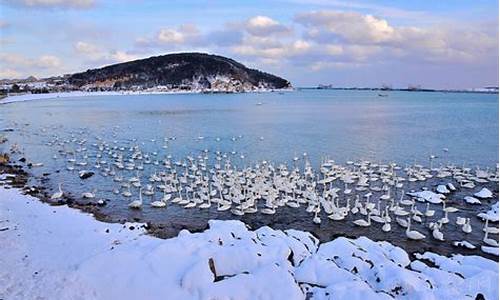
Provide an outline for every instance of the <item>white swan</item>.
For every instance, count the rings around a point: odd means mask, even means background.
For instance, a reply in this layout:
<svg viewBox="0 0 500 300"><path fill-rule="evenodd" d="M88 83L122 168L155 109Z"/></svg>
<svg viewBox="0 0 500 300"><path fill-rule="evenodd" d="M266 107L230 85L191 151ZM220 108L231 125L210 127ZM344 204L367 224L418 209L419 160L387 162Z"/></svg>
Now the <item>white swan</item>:
<svg viewBox="0 0 500 300"><path fill-rule="evenodd" d="M85 198L91 199L96 197L95 196L96 189L95 189L91 192L86 192L82 193L82 197Z"/></svg>
<svg viewBox="0 0 500 300"><path fill-rule="evenodd" d="M52 199L53 200L62 198L63 194L62 188L62 184L60 183L59 182L58 188L58 192L53 193L50 199Z"/></svg>
<svg viewBox="0 0 500 300"><path fill-rule="evenodd" d="M369 227L371 224L371 211L369 211L367 216L367 220L363 219L359 219L352 222L357 226L364 227Z"/></svg>
<svg viewBox="0 0 500 300"><path fill-rule="evenodd" d="M430 205L428 202L426 205L426 209L424 213L424 214L426 217L430 217L434 216L435 212L435 210L430 210L429 207L430 209Z"/></svg>
<svg viewBox="0 0 500 300"><path fill-rule="evenodd" d="M489 232L487 231L486 230L483 240L484 243L490 246L497 247L499 246L498 242L496 240L489 238L488 237Z"/></svg>
<svg viewBox="0 0 500 300"><path fill-rule="evenodd" d="M444 236L442 232L440 231L441 225L441 223L435 223L434 226L432 233L434 239L441 241L444 241Z"/></svg>
<svg viewBox="0 0 500 300"><path fill-rule="evenodd" d="M468 218L467 217L466 222L462 227L462 231L467 234L472 232L472 228L470 224L470 218Z"/></svg>
<svg viewBox="0 0 500 300"><path fill-rule="evenodd" d="M407 222L408 222L408 226L405 233L408 238L414 240L420 240L425 238L425 235L415 230L411 230L411 219L412 218L408 217Z"/></svg>
<svg viewBox="0 0 500 300"><path fill-rule="evenodd" d="M320 213L320 207L319 204L315 211L315 214L313 220L314 223L319 225L321 222L321 220L319 216L318 215L319 211Z"/></svg>
<svg viewBox="0 0 500 300"><path fill-rule="evenodd" d="M142 196L142 188L140 188L139 191L139 200L135 200L129 203L128 206L129 208L134 209L140 209L142 206L143 201Z"/></svg>

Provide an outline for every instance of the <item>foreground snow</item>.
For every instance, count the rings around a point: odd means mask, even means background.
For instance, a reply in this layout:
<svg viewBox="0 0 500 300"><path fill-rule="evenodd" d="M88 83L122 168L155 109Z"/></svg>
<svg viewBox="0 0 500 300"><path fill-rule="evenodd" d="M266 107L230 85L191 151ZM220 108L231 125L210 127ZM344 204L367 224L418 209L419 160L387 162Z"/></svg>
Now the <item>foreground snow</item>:
<svg viewBox="0 0 500 300"><path fill-rule="evenodd" d="M304 299L308 293L315 299L389 299L393 297L408 299L474 299L479 292L487 299L498 299L498 263L478 256L456 256L449 258L426 252L412 262L405 251L386 242L374 242L364 237L353 240L342 237L321 245L310 233L293 230L282 231L264 227L254 231L249 230L240 221L210 221L210 228L201 233L181 232L177 238L162 240L146 235L140 224L111 224L98 222L90 216L64 206L51 207L32 197L21 195L18 190L0 188L0 295L2 299L190 299Z"/></svg>

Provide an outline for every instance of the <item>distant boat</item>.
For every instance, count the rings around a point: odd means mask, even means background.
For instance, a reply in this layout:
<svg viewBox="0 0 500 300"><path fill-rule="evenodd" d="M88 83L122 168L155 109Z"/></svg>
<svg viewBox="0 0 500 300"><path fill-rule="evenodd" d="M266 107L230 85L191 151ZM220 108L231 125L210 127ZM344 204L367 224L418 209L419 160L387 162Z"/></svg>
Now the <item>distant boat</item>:
<svg viewBox="0 0 500 300"><path fill-rule="evenodd" d="M378 93L378 96L381 97L387 97L390 95L386 94Z"/></svg>
<svg viewBox="0 0 500 300"><path fill-rule="evenodd" d="M255 104L259 106L262 105L264 104L262 102L259 102Z"/></svg>

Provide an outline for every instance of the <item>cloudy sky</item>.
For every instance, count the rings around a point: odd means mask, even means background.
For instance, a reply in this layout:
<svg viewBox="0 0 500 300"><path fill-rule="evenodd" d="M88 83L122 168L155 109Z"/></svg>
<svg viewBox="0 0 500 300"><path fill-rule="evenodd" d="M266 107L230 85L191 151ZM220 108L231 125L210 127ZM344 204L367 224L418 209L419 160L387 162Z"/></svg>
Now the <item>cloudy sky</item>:
<svg viewBox="0 0 500 300"><path fill-rule="evenodd" d="M419 0L392 1L344 0L216 1L78 0L0 0L0 78L22 78L32 75L39 77L85 70L109 64L173 52L194 51L213 53L231 57L249 66L280 75L292 81L295 86L309 86L321 83L339 86L379 86L387 84L397 87L405 87L409 84L435 88L465 88L498 85L498 1L460 0L423 1Z"/></svg>

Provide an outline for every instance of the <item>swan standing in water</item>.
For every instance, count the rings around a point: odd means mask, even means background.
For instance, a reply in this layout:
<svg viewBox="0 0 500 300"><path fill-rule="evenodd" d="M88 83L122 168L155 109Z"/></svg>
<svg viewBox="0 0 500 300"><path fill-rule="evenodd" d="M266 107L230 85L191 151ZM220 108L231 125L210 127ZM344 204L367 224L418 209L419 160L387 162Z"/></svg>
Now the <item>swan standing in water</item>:
<svg viewBox="0 0 500 300"><path fill-rule="evenodd" d="M424 214L426 217L430 217L434 216L435 212L434 210L430 210L429 207L430 209L430 205L428 202L426 205L426 209L424 213Z"/></svg>
<svg viewBox="0 0 500 300"><path fill-rule="evenodd" d="M58 188L58 192L53 193L50 199L53 200L59 199L62 198L63 194L62 188L62 184L60 183L59 182Z"/></svg>
<svg viewBox="0 0 500 300"><path fill-rule="evenodd" d="M140 188L139 191L139 200L135 200L131 202L128 204L129 208L134 209L139 209L141 208L143 203L142 194L142 188Z"/></svg>
<svg viewBox="0 0 500 300"><path fill-rule="evenodd" d="M408 238L414 240L420 240L425 238L425 235L415 230L411 230L411 219L412 218L408 217L407 222L408 222L408 226L405 233Z"/></svg>
<svg viewBox="0 0 500 300"><path fill-rule="evenodd" d="M440 229L442 225L439 221L437 224L436 222L433 226L432 234L434 239L441 241L444 241L444 236Z"/></svg>
<svg viewBox="0 0 500 300"><path fill-rule="evenodd" d="M92 189L94 190L91 192L86 192L82 193L82 197L85 198L90 199L95 198L96 189Z"/></svg>
<svg viewBox="0 0 500 300"><path fill-rule="evenodd" d="M318 217L318 213L319 213L321 209L320 210L320 206L319 204L315 210L315 214L313 220L314 223L319 225L321 222L321 220L319 216Z"/></svg>
<svg viewBox="0 0 500 300"><path fill-rule="evenodd" d="M498 242L495 240L488 237L489 232L487 231L486 230L483 240L484 243L490 246L497 247L499 246Z"/></svg>
<svg viewBox="0 0 500 300"><path fill-rule="evenodd" d="M472 232L472 228L470 224L470 218L466 218L466 222L465 223L462 227L462 231L466 233L467 233L467 234Z"/></svg>
<svg viewBox="0 0 500 300"><path fill-rule="evenodd" d="M353 221L353 222L356 226L365 227L369 227L371 224L371 211L369 211L367 215L367 220L363 219L361 219Z"/></svg>

